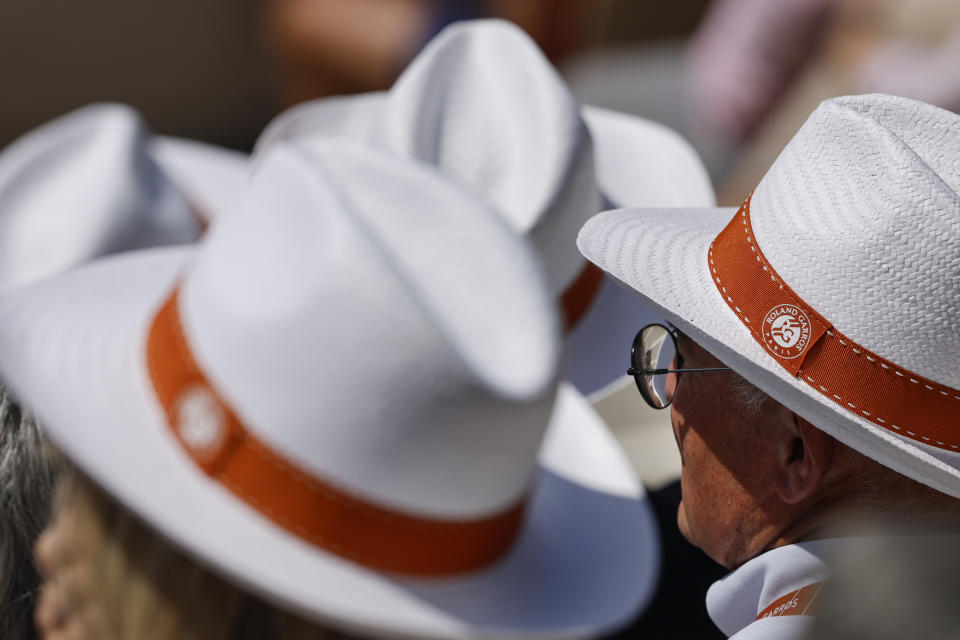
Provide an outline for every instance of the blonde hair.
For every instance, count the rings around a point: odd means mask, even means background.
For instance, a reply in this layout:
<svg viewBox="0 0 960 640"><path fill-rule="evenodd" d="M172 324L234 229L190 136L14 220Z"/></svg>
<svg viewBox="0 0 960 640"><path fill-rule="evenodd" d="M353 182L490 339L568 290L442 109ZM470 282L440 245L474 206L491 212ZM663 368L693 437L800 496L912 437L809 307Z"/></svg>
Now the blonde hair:
<svg viewBox="0 0 960 640"><path fill-rule="evenodd" d="M250 640L268 638L281 638L293 640L322 639L337 640L346 636L283 611L239 589L163 541L144 524L72 467L60 478L55 505L55 517L68 517L71 551L79 569L86 578L85 605L94 607L109 640Z"/></svg>

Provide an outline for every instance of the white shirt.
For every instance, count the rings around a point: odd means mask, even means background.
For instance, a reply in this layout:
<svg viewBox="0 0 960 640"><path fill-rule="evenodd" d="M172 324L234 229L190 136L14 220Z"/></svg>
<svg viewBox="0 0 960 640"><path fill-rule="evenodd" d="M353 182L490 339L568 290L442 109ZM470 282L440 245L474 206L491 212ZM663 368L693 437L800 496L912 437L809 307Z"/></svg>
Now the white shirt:
<svg viewBox="0 0 960 640"><path fill-rule="evenodd" d="M720 630L734 640L751 640L755 639L782 640L800 638L810 621L810 614L820 586L830 573L824 558L832 555L838 545L851 540L847 538L818 540L776 548L750 560L710 587L706 599L708 613Z"/></svg>

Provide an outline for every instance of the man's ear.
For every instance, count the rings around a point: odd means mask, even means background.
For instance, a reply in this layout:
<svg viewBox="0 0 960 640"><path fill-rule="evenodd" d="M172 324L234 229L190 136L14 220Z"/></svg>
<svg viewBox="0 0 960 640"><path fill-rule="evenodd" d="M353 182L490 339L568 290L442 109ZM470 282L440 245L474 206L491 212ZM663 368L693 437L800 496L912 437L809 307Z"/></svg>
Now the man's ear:
<svg viewBox="0 0 960 640"><path fill-rule="evenodd" d="M777 470L776 489L779 496L784 502L791 504L799 503L814 493L818 487L831 462L834 440L830 436L816 428L804 419L788 411L787 415L783 416L781 438L777 448Z"/></svg>

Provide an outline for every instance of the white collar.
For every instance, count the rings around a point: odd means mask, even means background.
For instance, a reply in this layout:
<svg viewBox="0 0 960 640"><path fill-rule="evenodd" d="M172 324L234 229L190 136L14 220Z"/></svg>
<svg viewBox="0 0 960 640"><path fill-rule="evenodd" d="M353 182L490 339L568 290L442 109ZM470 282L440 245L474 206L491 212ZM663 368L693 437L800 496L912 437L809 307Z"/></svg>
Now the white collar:
<svg viewBox="0 0 960 640"><path fill-rule="evenodd" d="M707 593L706 604L711 619L729 638L755 621L758 615L776 600L790 593L821 582L827 578L829 570L824 558L829 557L836 546L850 540L837 538L811 541L776 548L750 560L711 586Z"/></svg>

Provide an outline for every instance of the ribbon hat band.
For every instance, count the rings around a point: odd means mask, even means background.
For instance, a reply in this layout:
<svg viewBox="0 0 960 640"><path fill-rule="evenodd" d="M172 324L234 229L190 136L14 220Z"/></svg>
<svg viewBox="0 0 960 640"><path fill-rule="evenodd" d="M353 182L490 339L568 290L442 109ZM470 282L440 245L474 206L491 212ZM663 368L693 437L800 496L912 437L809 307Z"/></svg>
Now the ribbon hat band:
<svg viewBox="0 0 960 640"><path fill-rule="evenodd" d="M708 255L710 273L720 294L758 343L764 346L780 365L815 389L831 402L860 417L899 435L948 451L960 451L960 391L933 382L882 357L837 331L832 324L797 295L772 267L755 241L750 219L750 201L749 197L731 221L712 243Z"/></svg>
<svg viewBox="0 0 960 640"><path fill-rule="evenodd" d="M593 302L599 290L603 280L603 272L597 267L588 261L579 274L561 295L560 305L564 321L564 327L568 332L573 330L584 316Z"/></svg>
<svg viewBox="0 0 960 640"><path fill-rule="evenodd" d="M210 477L269 520L311 544L372 569L418 576L445 576L483 568L500 558L512 545L522 525L525 505L523 501L493 516L467 521L441 520L413 516L371 503L297 467L250 432L210 383L193 356L182 327L176 289L156 315L147 339L147 366L157 396L167 417L167 424L186 453Z"/></svg>

